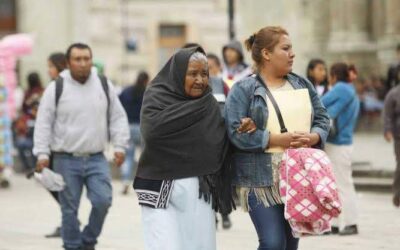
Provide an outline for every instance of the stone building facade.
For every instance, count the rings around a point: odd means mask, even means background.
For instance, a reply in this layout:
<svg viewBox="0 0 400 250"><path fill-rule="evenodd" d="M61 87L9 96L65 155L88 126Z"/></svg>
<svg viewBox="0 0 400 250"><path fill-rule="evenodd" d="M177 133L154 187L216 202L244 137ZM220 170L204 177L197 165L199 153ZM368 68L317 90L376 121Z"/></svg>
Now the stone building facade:
<svg viewBox="0 0 400 250"><path fill-rule="evenodd" d="M222 46L228 41L228 29L227 0L172 0L40 0L16 0L16 31L32 33L35 37L36 42L33 54L21 60L20 75L25 76L27 72L38 69L46 80L46 58L52 51L63 51L71 43L77 41L87 42L92 46L96 59L105 63L107 75L118 84L125 84L132 82L138 71L144 69L154 75L167 59L172 52L187 42L196 42L202 44L206 50L220 55ZM281 25L289 31L296 54L294 69L297 73L304 74L309 59L316 57L323 58L329 63L340 60L355 63L363 74L384 74L389 63L395 59L395 47L400 41L400 0L235 0L235 23L237 38L240 42L263 26L270 25ZM250 62L248 52L246 61Z"/></svg>

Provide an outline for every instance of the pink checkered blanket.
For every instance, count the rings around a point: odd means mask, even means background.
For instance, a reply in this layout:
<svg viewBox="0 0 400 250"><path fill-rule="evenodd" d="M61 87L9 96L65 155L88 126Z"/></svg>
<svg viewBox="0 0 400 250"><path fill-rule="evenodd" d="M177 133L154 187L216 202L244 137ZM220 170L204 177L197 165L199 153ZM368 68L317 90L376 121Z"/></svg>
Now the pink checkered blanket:
<svg viewBox="0 0 400 250"><path fill-rule="evenodd" d="M332 170L332 165L327 155L321 150L310 148L302 148L298 149L289 149L285 151L280 168L280 193L285 205L285 217L291 226L294 237L310 234L321 234L330 230L331 226L331 220L339 215L341 211L341 204L339 198L335 177Z"/></svg>

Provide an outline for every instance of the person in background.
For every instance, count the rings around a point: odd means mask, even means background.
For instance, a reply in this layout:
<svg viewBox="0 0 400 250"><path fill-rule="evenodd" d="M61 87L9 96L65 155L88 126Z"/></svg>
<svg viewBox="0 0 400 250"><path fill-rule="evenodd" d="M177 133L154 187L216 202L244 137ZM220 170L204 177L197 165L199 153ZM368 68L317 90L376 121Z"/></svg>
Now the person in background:
<svg viewBox="0 0 400 250"><path fill-rule="evenodd" d="M326 63L321 59L312 59L309 63L307 67L307 78L314 86L317 91L317 92L320 97L324 95L328 90L327 74Z"/></svg>
<svg viewBox="0 0 400 250"><path fill-rule="evenodd" d="M12 173L13 162L12 153L12 142L11 119L8 111L7 94L7 89L4 84L4 79L0 74L0 188L10 188L10 177Z"/></svg>
<svg viewBox="0 0 400 250"><path fill-rule="evenodd" d="M28 88L24 96L21 113L19 117L15 122L16 142L16 146L18 150L19 156L26 170L31 170L35 168L36 160L32 153L33 145L33 134L35 121L38 108L40 101L42 95L44 90L38 73L34 72L29 74L27 78L28 84Z"/></svg>
<svg viewBox="0 0 400 250"><path fill-rule="evenodd" d="M351 235L358 234L358 229L357 225L358 221L357 198L353 182L351 164L351 157L353 149L353 135L359 112L360 104L354 85L349 80L355 80L350 78L347 64L343 63L336 63L330 67L329 81L332 86L331 90L320 99L327 109L329 116L334 122L337 133L328 137L327 143L325 149L333 164L333 170L337 181L338 189L342 205L342 212L337 221L333 222L332 233L338 233L341 235Z"/></svg>
<svg viewBox="0 0 400 250"><path fill-rule="evenodd" d="M52 81L56 80L59 76L62 71L64 71L67 67L66 58L64 53L58 52L56 52L51 54L48 58L47 62L48 68L48 75ZM58 226L53 232L46 235L44 236L47 238L56 238L61 237L61 226ZM50 193L57 203L60 205L59 196L58 197L59 192L50 191ZM50 163L49 167L52 171L53 170L52 157L50 157Z"/></svg>
<svg viewBox="0 0 400 250"><path fill-rule="evenodd" d="M226 98L229 92L229 88L224 82L222 78L222 67L219 57L214 54L209 53L207 56L208 65L209 73L209 80L212 90L213 95L218 102L221 110L221 114L223 114ZM231 228L232 224L228 214L222 214L222 225L225 230ZM217 226L218 224L218 218L217 220Z"/></svg>
<svg viewBox="0 0 400 250"><path fill-rule="evenodd" d="M358 71L355 65L353 64L349 64L348 67L349 77L348 82L353 83L354 85L354 83L358 78Z"/></svg>
<svg viewBox="0 0 400 250"><path fill-rule="evenodd" d="M242 46L240 42L235 40L231 40L228 44L224 46L222 52L224 64L222 75L223 80L228 86L230 89L237 82L253 73L252 69L249 65L245 63L244 58L243 50Z"/></svg>
<svg viewBox="0 0 400 250"><path fill-rule="evenodd" d="M222 78L222 66L219 58L215 54L209 53L207 56L209 70L210 82L213 94L216 99L220 105L221 111L223 111L223 109L229 90L229 88Z"/></svg>
<svg viewBox="0 0 400 250"><path fill-rule="evenodd" d="M150 79L148 73L144 71L140 71L138 75L136 81L133 85L129 86L123 90L119 97L122 105L127 115L130 128L130 136L129 147L126 152L126 157L125 161L121 167L121 175L123 183L123 189L122 193L126 195L129 191L130 185L133 179L133 174L136 167L135 156L136 149L141 146L140 121L140 114L142 105L143 97L147 85Z"/></svg>
<svg viewBox="0 0 400 250"><path fill-rule="evenodd" d="M389 69L388 69L386 85L386 90L388 91L395 86L397 86L400 82L400 42L397 46L396 50L397 54L396 62L390 65Z"/></svg>
<svg viewBox="0 0 400 250"><path fill-rule="evenodd" d="M400 85L397 85L390 90L385 99L384 106L384 137L388 143L393 141L396 160L397 164L394 176L393 187L393 203L395 207L400 207Z"/></svg>
<svg viewBox="0 0 400 250"><path fill-rule="evenodd" d="M65 59L65 54L60 52L55 52L57 53L52 53L48 58L47 62L48 68L48 74L51 80L54 80L58 78L60 73L65 69L67 68L66 57Z"/></svg>

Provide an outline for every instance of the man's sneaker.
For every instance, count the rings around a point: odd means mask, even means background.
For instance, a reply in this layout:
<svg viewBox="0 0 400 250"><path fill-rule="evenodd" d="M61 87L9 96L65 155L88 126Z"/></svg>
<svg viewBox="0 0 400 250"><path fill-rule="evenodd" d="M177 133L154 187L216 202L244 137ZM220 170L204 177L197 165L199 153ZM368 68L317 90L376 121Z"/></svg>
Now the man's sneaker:
<svg viewBox="0 0 400 250"><path fill-rule="evenodd" d="M338 227L332 226L331 229L331 234L339 234L339 228Z"/></svg>
<svg viewBox="0 0 400 250"><path fill-rule="evenodd" d="M123 195L127 195L129 192L129 190L130 186L128 185L124 185L122 192Z"/></svg>
<svg viewBox="0 0 400 250"><path fill-rule="evenodd" d="M232 225L232 224L228 215L222 215L222 223L223 229L230 229Z"/></svg>
<svg viewBox="0 0 400 250"><path fill-rule="evenodd" d="M84 245L82 248L82 250L95 250L95 246L93 245Z"/></svg>
<svg viewBox="0 0 400 250"><path fill-rule="evenodd" d="M332 226L331 229L331 231L323 233L323 235L335 235L339 234L339 228L334 226Z"/></svg>
<svg viewBox="0 0 400 250"><path fill-rule="evenodd" d="M339 235L343 236L356 235L358 234L358 230L357 225L349 225L351 226L346 226L344 229L339 232Z"/></svg>
<svg viewBox="0 0 400 250"><path fill-rule="evenodd" d="M10 187L10 182L6 179L1 179L0 182L0 186L1 188L5 188L5 189Z"/></svg>
<svg viewBox="0 0 400 250"><path fill-rule="evenodd" d="M49 234L45 235L46 238L56 238L61 237L61 227L57 227L54 232Z"/></svg>
<svg viewBox="0 0 400 250"><path fill-rule="evenodd" d="M395 207L400 207L400 196L396 195L393 197L393 203Z"/></svg>

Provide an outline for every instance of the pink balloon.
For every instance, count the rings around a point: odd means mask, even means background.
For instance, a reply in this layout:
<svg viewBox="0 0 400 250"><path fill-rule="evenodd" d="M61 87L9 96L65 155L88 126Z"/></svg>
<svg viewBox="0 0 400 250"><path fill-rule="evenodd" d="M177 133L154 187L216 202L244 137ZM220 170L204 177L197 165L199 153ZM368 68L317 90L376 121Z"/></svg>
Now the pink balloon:
<svg viewBox="0 0 400 250"><path fill-rule="evenodd" d="M8 112L11 118L15 118L16 114L16 110L14 96L14 91L17 84L17 78L15 70L16 64L18 57L28 54L32 52L33 44L33 39L31 35L25 34L15 34L6 36L0 41L0 73L4 80L4 86L6 87L8 95L7 101L8 105Z"/></svg>

